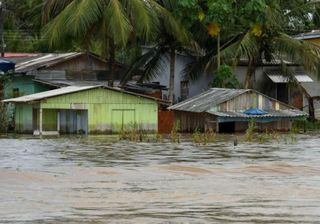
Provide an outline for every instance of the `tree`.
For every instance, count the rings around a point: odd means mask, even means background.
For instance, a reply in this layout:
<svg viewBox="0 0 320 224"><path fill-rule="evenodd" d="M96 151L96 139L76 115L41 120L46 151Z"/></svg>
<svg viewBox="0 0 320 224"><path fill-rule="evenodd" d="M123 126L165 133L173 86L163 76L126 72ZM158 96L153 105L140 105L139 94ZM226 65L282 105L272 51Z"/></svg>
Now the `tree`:
<svg viewBox="0 0 320 224"><path fill-rule="evenodd" d="M178 20L175 21L174 26L168 24L164 18L159 18L160 25L159 26L159 30L155 38L150 45L153 45L148 51L136 59L122 81L123 86L131 77L134 71L138 69L143 68L144 71L139 81L140 82L151 79L157 76L161 73L161 67L165 64L164 59L167 58L169 62L169 95L168 99L173 105L174 101L174 89L175 70L176 56L177 52L188 52L186 47L190 42L189 35L183 24ZM160 0L159 4L171 12L177 5L176 1L172 0Z"/></svg>
<svg viewBox="0 0 320 224"><path fill-rule="evenodd" d="M211 85L212 87L227 88L239 88L240 86L240 84L233 73L232 69L230 66L223 64L225 65L221 65L214 76L214 77L213 81Z"/></svg>
<svg viewBox="0 0 320 224"><path fill-rule="evenodd" d="M19 51L25 52L42 51L46 51L47 47L42 38L41 37L41 22L42 0L9 0L3 1L4 13L5 14L4 18L4 38L6 46L6 51L16 52Z"/></svg>
<svg viewBox="0 0 320 224"><path fill-rule="evenodd" d="M159 21L159 17L165 18L169 26L175 23L171 19L171 14L154 0L96 0L92 1L84 0L46 0L44 6L44 21L49 22L46 28L46 36L49 40L50 46L55 46L65 44L66 38L75 40L82 43L83 48L89 49L91 44L95 41L100 42L102 47L101 54L109 60L109 67L111 78L110 85L113 85L115 54L117 48L125 47L130 40L134 40L138 37L145 40L151 39L154 34L157 30Z"/></svg>
<svg viewBox="0 0 320 224"><path fill-rule="evenodd" d="M244 84L246 88L253 88L253 79L256 67L263 60L269 61L276 60L286 60L302 64L307 71L315 72L319 63L320 49L318 45L297 40L287 34L288 30L296 29L297 24L301 25L305 24L310 12L313 12L315 4L319 4L319 1L299 1L299 5L291 3L293 1L266 0L226 1L228 0L216 1L206 1L204 0L199 2L195 1L189 1L193 4L197 5L198 14L205 18L200 22L205 27L211 28L207 25L214 24L221 29L222 42L221 49L221 58L226 63L232 63L236 65L240 59L248 59L248 67ZM195 68L201 68L207 71L211 71L217 68L215 65L218 58L217 53L220 49L219 48L202 44L205 54L197 58L197 62L190 65L187 69L193 78L201 72L194 72ZM233 12L228 14L228 18L224 17L225 12ZM208 29L205 31L210 34L215 32ZM199 18L194 23L199 24Z"/></svg>

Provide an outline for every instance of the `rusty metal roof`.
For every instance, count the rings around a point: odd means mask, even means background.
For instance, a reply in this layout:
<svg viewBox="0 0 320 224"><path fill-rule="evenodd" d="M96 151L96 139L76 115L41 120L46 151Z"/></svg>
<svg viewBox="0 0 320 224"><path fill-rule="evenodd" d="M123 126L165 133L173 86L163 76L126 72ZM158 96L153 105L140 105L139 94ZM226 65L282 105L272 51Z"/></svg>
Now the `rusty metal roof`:
<svg viewBox="0 0 320 224"><path fill-rule="evenodd" d="M36 70L40 68L49 66L52 64L54 64L60 61L63 61L68 59L73 58L82 54L84 53L73 52L73 53L52 54L48 54L35 58L31 58L31 60L27 60L27 61L16 64L15 72L26 72Z"/></svg>
<svg viewBox="0 0 320 224"><path fill-rule="evenodd" d="M87 55L91 57L93 57L105 63L107 63L107 62L98 56L93 53L79 52L70 52L68 53L56 53L40 54L29 57L25 57L25 60L21 60L21 61L16 63L15 71L18 73L22 73L34 71L42 68L46 68L57 64L77 57L83 55ZM116 61L117 65L121 65L122 64L118 64Z"/></svg>
<svg viewBox="0 0 320 224"><path fill-rule="evenodd" d="M249 89L236 89L216 88L212 88L207 91L201 94L169 107L168 109L172 110L176 110L192 112L205 112L214 106L229 100L246 92L252 91Z"/></svg>

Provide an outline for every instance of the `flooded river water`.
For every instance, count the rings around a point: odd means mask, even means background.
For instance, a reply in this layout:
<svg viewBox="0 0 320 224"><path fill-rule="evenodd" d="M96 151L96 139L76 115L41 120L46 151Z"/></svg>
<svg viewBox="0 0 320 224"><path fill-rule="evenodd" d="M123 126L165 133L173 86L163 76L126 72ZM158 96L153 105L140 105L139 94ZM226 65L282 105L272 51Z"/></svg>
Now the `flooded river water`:
<svg viewBox="0 0 320 224"><path fill-rule="evenodd" d="M130 143L126 142L110 143L104 137L44 139L18 139L14 138L0 139L0 223L208 223L320 223L320 135L307 136L301 135L294 144L275 141L264 144L240 142L236 148L230 140L202 146L191 143L172 144L168 143Z"/></svg>

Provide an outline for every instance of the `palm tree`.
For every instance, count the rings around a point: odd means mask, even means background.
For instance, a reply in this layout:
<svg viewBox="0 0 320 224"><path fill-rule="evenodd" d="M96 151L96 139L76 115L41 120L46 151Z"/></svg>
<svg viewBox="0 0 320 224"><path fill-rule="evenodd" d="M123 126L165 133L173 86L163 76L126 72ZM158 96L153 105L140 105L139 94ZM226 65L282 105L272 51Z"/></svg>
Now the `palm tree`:
<svg viewBox="0 0 320 224"><path fill-rule="evenodd" d="M65 44L66 38L80 41L87 50L94 41L100 41L102 48L101 54L109 60L109 68L111 76L111 80L110 85L113 85L114 65L117 47L125 47L130 40L134 40L138 37L147 40L151 39L157 30L159 22L159 17L165 18L169 26L174 24L171 14L154 0L63 0L47 0L44 2L43 15L44 21L49 23L46 27L45 32L51 46L55 46Z"/></svg>
<svg viewBox="0 0 320 224"><path fill-rule="evenodd" d="M178 52L183 53L187 53L188 51L187 47L190 43L190 36L185 28L181 22L177 19L175 24L168 24L164 18L159 18L160 25L159 30L155 38L151 43L152 47L145 53L137 58L132 64L130 68L125 76L121 82L122 85L125 85L127 81L131 78L135 70L143 68L143 72L140 78L139 82L150 80L155 77L161 74L161 70L162 66L166 64L166 60L169 61L169 93L168 99L172 104L174 101L174 85L175 73L176 55ZM173 11L176 6L176 1L172 0L160 0L158 3L169 11Z"/></svg>
<svg viewBox="0 0 320 224"><path fill-rule="evenodd" d="M313 8L314 4L319 4L319 1L314 1L302 2L298 5L286 1L274 0L266 1L264 13L261 17L264 17L263 21L257 22L254 24L246 22L242 23L237 20L240 24L234 25L227 28L223 34L223 43L221 49L221 58L224 62L236 65L240 59L248 59L248 66L244 86L247 88L252 88L254 83L253 79L256 67L262 60L271 61L275 60L290 61L303 65L306 70L312 72L316 72L320 61L320 46L312 43L297 40L287 34L288 30L295 29L296 23L301 23L306 20ZM187 67L186 71L192 78L196 78L201 73L200 68L204 71L212 71L216 70L217 52L216 44L214 44L208 47L203 45L206 53L201 57ZM208 39L214 42L216 41L207 35ZM194 68L198 68L197 72Z"/></svg>
<svg viewBox="0 0 320 224"><path fill-rule="evenodd" d="M197 21L196 27L202 27L202 29L197 29L194 33L202 38L198 42L202 49L202 55L195 57L193 62L186 66L185 71L186 75L192 79L196 79L204 73L212 73L216 71L217 67L218 56L217 52L221 50L220 58L223 62L229 64L237 65L240 59L247 59L248 65L244 84L245 88L253 88L254 82L253 78L258 64L265 60L269 62L279 60L284 64L286 60L303 66L305 70L315 74L319 73L317 72L320 61L320 45L298 40L291 36L304 29L311 20L310 15L320 6L319 1L293 1L268 0L259 2L265 2L263 14L259 15L260 19L256 21L253 15L246 13L247 19L241 19L241 14L237 15L237 9L244 9L238 6L243 2L235 2L229 4L235 4L234 12L237 23L233 24L226 24L229 26L222 33L222 46L218 51L216 38L210 37L207 26ZM313 101L302 86L297 87L305 94L309 102L309 108L310 120L314 119L314 110ZM242 3L246 4L246 0Z"/></svg>

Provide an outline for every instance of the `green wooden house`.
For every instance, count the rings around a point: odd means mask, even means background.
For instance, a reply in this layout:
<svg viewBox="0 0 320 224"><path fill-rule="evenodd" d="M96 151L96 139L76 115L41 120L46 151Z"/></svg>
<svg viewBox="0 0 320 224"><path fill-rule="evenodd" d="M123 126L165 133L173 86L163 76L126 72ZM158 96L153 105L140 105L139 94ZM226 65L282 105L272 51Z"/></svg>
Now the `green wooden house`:
<svg viewBox="0 0 320 224"><path fill-rule="evenodd" d="M14 103L16 107L15 118L15 130L19 133L30 133L42 135L60 134L67 133L79 133L98 134L118 132L122 129L127 129L135 127L141 130L153 132L157 131L158 127L158 109L159 103L163 103L159 99L104 86L70 86L39 93L6 100L2 101L6 103Z"/></svg>

